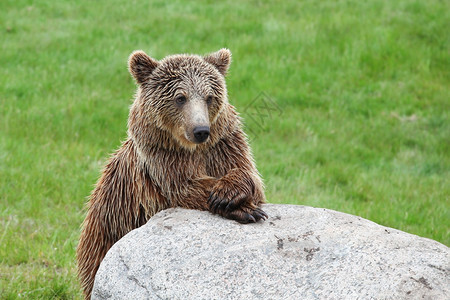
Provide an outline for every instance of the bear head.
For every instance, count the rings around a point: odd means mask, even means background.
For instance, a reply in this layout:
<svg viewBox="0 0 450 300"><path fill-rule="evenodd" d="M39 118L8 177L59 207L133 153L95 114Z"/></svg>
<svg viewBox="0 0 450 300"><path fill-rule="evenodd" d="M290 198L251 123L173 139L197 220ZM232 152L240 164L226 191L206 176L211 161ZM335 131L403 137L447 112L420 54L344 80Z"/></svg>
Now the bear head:
<svg viewBox="0 0 450 300"><path fill-rule="evenodd" d="M154 147L175 148L179 147L193 151L201 144L207 144L218 140L216 136L218 131L214 128L219 117L226 108L228 104L225 76L231 61L231 52L227 49L222 49L214 53L205 56L189 55L171 55L159 61L155 60L142 51L135 51L130 56L128 65L130 72L138 84L138 89L135 101L131 107L128 124L130 137L136 142L139 148Z"/></svg>

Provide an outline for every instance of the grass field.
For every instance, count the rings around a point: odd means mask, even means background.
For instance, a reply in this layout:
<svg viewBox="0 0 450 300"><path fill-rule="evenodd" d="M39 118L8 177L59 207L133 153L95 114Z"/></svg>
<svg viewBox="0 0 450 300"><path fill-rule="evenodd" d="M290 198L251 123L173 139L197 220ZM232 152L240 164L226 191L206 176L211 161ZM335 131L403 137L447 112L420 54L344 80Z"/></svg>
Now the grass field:
<svg viewBox="0 0 450 300"><path fill-rule="evenodd" d="M381 224L450 244L450 96L450 5L448 1L374 1L277 1L271 4L261 1L173 1L49 1L1 0L0 9L0 299L76 299L81 296L75 273L75 249L84 213L82 209L105 160L126 136L126 121L135 86L126 68L127 57L134 49L142 49L157 59L173 53L208 53L227 46L233 52L233 63L227 80L230 100L243 113L259 169L265 179L268 202L289 203L328 208L362 216Z"/></svg>

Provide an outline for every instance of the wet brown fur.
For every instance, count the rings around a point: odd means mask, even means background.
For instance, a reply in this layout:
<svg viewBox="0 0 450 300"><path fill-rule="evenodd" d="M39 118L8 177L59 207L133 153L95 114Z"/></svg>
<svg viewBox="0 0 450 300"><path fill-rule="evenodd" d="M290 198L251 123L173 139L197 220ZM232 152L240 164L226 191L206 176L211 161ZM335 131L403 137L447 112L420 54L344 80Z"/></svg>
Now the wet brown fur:
<svg viewBox="0 0 450 300"><path fill-rule="evenodd" d="M78 272L85 298L90 298L96 272L102 260L111 246L130 231L145 224L153 215L164 209L176 206L193 209L206 210L243 223L255 222L268 216L258 207L265 201L262 181L256 168L238 115L233 106L228 103L226 87L224 78L231 60L231 54L226 48L204 57L192 55L174 55L157 62L141 51L136 51L130 56L129 69L139 85L135 101L131 107L128 124L128 138L109 160L91 195L77 251ZM189 99L202 99L212 95L214 100L206 106L211 135L201 144L192 143L186 133L190 121L185 112L174 104L174 97L181 92Z"/></svg>

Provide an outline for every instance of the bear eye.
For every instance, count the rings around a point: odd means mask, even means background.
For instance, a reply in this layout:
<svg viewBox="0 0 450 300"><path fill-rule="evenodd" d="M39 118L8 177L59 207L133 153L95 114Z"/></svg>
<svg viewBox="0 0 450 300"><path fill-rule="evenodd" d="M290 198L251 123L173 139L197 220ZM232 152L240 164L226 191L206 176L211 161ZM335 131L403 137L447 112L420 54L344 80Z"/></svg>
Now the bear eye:
<svg viewBox="0 0 450 300"><path fill-rule="evenodd" d="M179 95L181 96L177 96L175 100L176 102L176 104L181 105L185 104L187 100L185 96L183 95Z"/></svg>
<svg viewBox="0 0 450 300"><path fill-rule="evenodd" d="M211 95L207 97L206 100L207 104L211 104L213 100L213 95L212 97Z"/></svg>

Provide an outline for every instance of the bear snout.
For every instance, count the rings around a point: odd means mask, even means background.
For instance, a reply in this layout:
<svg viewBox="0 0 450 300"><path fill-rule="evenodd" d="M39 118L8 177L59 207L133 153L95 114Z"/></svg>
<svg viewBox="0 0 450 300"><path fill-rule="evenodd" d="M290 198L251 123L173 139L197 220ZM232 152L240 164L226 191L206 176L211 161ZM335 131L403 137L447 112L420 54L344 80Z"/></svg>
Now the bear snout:
<svg viewBox="0 0 450 300"><path fill-rule="evenodd" d="M209 136L210 132L210 128L207 126L198 126L193 129L193 132L195 140L198 143L202 143L206 141Z"/></svg>

